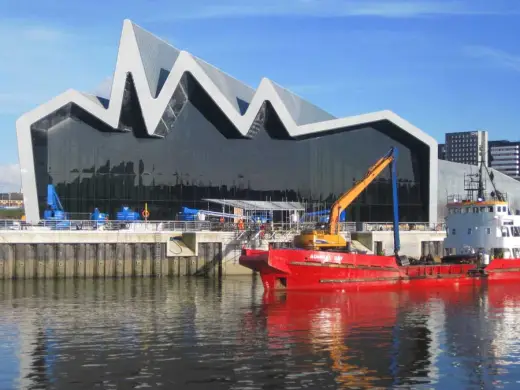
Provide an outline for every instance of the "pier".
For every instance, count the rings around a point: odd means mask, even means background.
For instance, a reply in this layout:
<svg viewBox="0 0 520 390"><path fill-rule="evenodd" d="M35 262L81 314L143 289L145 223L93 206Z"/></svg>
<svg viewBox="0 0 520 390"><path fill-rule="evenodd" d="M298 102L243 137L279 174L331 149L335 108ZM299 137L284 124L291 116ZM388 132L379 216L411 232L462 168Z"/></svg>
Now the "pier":
<svg viewBox="0 0 520 390"><path fill-rule="evenodd" d="M75 221L66 228L57 228L57 224L41 223L36 226L29 226L20 221L0 221L0 279L106 278L196 276L217 277L228 275L248 275L251 271L239 265L238 260L243 246L266 248L291 244L294 236L307 227L303 224L291 225L274 225L264 231L251 228L239 229L233 224L223 224L211 222L142 222L120 225L105 224L103 231L92 221ZM386 223L341 223L342 234L351 239L356 249L371 253L385 251L389 255L392 242L391 225ZM441 255L445 232L435 224L401 224L402 248L407 255L419 257L426 252Z"/></svg>

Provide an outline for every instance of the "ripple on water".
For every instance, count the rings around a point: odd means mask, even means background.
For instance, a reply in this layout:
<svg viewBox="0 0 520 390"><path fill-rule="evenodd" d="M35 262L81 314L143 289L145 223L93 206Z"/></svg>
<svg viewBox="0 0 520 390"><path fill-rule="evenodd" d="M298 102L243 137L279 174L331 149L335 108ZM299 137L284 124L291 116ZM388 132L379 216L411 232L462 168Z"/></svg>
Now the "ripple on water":
<svg viewBox="0 0 520 390"><path fill-rule="evenodd" d="M0 290L0 388L156 388L221 389L411 388L518 388L520 381L520 343L517 336L520 329L520 287L509 285L494 287L469 288L337 294L283 293L264 297L260 284L253 288L249 279L229 278L222 282L180 278L173 280L39 281L5 282Z"/></svg>

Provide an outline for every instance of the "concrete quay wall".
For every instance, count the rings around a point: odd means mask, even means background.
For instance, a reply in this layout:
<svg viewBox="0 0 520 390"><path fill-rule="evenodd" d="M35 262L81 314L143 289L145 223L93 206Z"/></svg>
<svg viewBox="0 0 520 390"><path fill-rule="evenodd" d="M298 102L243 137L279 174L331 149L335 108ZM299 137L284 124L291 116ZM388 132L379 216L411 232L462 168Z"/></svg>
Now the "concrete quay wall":
<svg viewBox="0 0 520 390"><path fill-rule="evenodd" d="M284 236L256 242L237 232L164 232L99 231L3 231L0 234L0 279L67 278L156 277L190 275L216 277L228 275L251 275L250 270L237 264L243 244L267 247L268 242L273 244L291 241L292 237ZM402 253L418 258L424 248L424 243L438 242L444 239L443 232L403 232L401 235ZM376 251L379 244L389 255L393 247L393 233L388 231L352 233L352 237L371 251Z"/></svg>

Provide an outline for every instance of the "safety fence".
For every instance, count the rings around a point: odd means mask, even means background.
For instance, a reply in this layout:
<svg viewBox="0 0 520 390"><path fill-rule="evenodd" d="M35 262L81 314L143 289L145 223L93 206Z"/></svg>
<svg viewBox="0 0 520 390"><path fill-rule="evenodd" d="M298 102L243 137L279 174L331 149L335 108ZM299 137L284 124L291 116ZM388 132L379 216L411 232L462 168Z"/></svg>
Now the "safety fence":
<svg viewBox="0 0 520 390"><path fill-rule="evenodd" d="M246 231L287 232L296 233L305 230L325 228L325 225L318 225L314 222L300 223L275 223L240 225L230 222L190 221L111 221L74 220L52 221L43 220L36 224L31 224L18 220L0 220L0 230L17 230L40 231L50 230L71 231L117 231L150 232L172 231L181 232L216 231ZM365 222L361 223L351 222L341 222L339 232L352 232L393 231L393 224L386 222ZM399 223L399 231L445 231L445 224L441 223L437 224L431 223L415 222L411 223Z"/></svg>

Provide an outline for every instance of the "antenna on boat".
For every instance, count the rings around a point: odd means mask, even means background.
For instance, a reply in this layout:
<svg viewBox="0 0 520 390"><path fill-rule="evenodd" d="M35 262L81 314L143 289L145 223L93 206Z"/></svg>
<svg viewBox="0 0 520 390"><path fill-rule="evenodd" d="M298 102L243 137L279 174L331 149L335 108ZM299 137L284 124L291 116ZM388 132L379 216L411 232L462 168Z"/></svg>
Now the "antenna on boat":
<svg viewBox="0 0 520 390"><path fill-rule="evenodd" d="M487 165L483 162L485 161L483 157L483 146L482 144L480 152L481 158L480 171L481 182L483 177L482 171L484 168L490 180L493 190L490 194L492 198L496 199L499 201L506 201L506 197L505 196L502 192L498 190L494 181L494 176L493 172L489 170Z"/></svg>
<svg viewBox="0 0 520 390"><path fill-rule="evenodd" d="M478 177L478 191L477 195L478 199L485 200L485 195L484 191L485 187L483 179L483 169L485 166L484 162L483 149L483 145L481 145L479 149L480 164L479 168Z"/></svg>

